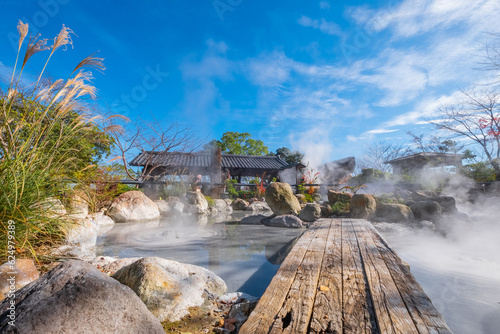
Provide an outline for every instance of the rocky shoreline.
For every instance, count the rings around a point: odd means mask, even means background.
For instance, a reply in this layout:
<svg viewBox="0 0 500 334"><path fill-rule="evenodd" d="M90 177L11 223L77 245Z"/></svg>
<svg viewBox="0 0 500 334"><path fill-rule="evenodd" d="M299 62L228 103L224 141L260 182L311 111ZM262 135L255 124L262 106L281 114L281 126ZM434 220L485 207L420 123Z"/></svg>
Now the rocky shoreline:
<svg viewBox="0 0 500 334"><path fill-rule="evenodd" d="M98 332L141 333L189 332L198 333L235 333L252 311L257 299L237 293L226 295L226 284L221 278L207 269L157 257L129 258L96 257L94 251L97 237L109 231L115 223L156 221L162 217L174 218L183 215L226 215L234 210L249 212L238 224L261 225L286 228L306 228L318 218L347 217L367 219L376 222L402 223L444 231L446 224L468 221L468 217L457 209L454 198L426 191L400 191L380 196L333 191L328 192L328 201L321 203L304 203L300 195L295 195L288 184L273 183L267 187L265 199L246 201L239 199L233 201L218 199L211 206L200 192L189 192L183 197L170 197L165 200L152 201L139 191L127 192L116 198L106 210L91 214L79 198L72 198L68 216L75 223L66 232L66 244L54 250L52 254L66 259L44 275L40 275L32 260L22 259L16 260L14 270L11 262L0 266L0 277L7 283L8 274L15 270L15 286L0 286L3 300L0 304L0 331L8 333L53 333L57 332L90 333ZM67 210L58 201L53 199L50 203L52 210L63 213ZM338 203L348 206L349 211L336 210Z"/></svg>

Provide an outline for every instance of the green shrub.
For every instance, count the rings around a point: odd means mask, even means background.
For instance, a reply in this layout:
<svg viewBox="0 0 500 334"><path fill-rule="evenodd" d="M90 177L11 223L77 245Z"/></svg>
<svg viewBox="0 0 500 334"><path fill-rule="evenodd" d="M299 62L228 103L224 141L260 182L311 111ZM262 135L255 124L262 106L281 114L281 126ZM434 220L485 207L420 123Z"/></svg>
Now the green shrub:
<svg viewBox="0 0 500 334"><path fill-rule="evenodd" d="M489 162L480 162L478 163L470 164L460 167L459 171L461 174L470 178L477 182L482 182L495 181L496 177L495 171Z"/></svg>
<svg viewBox="0 0 500 334"><path fill-rule="evenodd" d="M338 216L343 215L349 213L350 209L350 201L346 199L342 198L335 203L331 205L332 210L334 214Z"/></svg>
<svg viewBox="0 0 500 334"><path fill-rule="evenodd" d="M43 79L43 72L54 51L63 46L71 43L70 30L64 26L51 47L46 47L45 42L34 37L31 38L20 69L16 72L21 48L28 31L28 25L20 22L18 26L20 37L18 52L11 79L5 91L0 90L0 235L5 236L0 239L0 260L4 261L8 255L19 254L36 258L41 246L53 246L62 240L67 223L64 216L51 214L45 207L49 198L62 198L62 191L71 192L75 182L67 181L83 169L87 169L100 150L99 144L109 145L110 142L94 143L93 138L106 139L105 131L99 129L85 104L79 98L95 97L95 88L88 84L91 77L91 72L83 72L83 67L92 67L103 68L100 58L88 57L79 63L67 79L53 82ZM31 56L47 49L51 52L36 82L22 77L23 69ZM10 225L15 227L15 245L9 244L6 237ZM29 82L29 89L22 89L23 82Z"/></svg>
<svg viewBox="0 0 500 334"><path fill-rule="evenodd" d="M216 205L214 200L209 196L205 196L205 200L206 199L208 203L208 207L211 208L215 207L215 205Z"/></svg>
<svg viewBox="0 0 500 334"><path fill-rule="evenodd" d="M234 185L237 181L232 179L228 179L224 181L224 185L226 186L226 190L230 199L235 199L238 197L238 193L235 189Z"/></svg>
<svg viewBox="0 0 500 334"><path fill-rule="evenodd" d="M308 193L304 193L303 195L305 196L305 199L307 203L313 203L314 201L313 195L312 195Z"/></svg>

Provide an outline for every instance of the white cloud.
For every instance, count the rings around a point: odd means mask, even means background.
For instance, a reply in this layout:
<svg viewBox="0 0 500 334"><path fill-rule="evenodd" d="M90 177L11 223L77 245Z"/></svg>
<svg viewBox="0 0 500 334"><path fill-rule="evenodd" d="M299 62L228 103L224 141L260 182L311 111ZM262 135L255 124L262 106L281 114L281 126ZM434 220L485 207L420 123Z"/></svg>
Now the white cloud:
<svg viewBox="0 0 500 334"><path fill-rule="evenodd" d="M336 36L343 37L344 35L341 28L337 24L333 22L326 21L325 19L315 20L310 18L306 16L301 16L298 20L299 24L305 27L309 27L317 29L326 34Z"/></svg>
<svg viewBox="0 0 500 334"><path fill-rule="evenodd" d="M380 31L389 28L393 29L395 35L402 38L409 37L439 29L447 29L456 25L468 24L481 25L485 28L484 23L489 21L497 15L500 7L500 3L496 0L480 0L476 1L464 0L434 0L424 1L406 0L396 6L389 6L377 11L371 10L364 8L351 10L351 14L358 23L369 24L373 30ZM498 29L493 26L488 29Z"/></svg>
<svg viewBox="0 0 500 334"><path fill-rule="evenodd" d="M367 134L382 134L395 132L400 130L396 129L392 130L386 129L373 129L375 130L371 130L364 133Z"/></svg>

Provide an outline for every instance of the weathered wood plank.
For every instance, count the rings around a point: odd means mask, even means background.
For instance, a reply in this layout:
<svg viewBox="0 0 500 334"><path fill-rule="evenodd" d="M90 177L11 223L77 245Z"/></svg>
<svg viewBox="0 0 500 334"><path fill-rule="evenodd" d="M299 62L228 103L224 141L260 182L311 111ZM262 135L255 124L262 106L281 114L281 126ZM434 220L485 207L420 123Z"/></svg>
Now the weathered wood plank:
<svg viewBox="0 0 500 334"><path fill-rule="evenodd" d="M318 232L312 241L297 272L296 276L285 301L273 325L273 331L277 328L282 328L282 334L307 334L315 298L318 287L318 281L323 257L331 223L331 220L321 220L319 224Z"/></svg>
<svg viewBox="0 0 500 334"><path fill-rule="evenodd" d="M303 259L310 244L314 239L319 229L320 224L316 223L311 226L300 238L290 253L282 264L263 295L258 304L247 320L240 329L240 333L245 334L252 334L269 333L270 330L276 316L280 310L284 302L292 284L295 279L296 273Z"/></svg>
<svg viewBox="0 0 500 334"><path fill-rule="evenodd" d="M342 299L343 310L342 314L343 320L343 333L377 333L377 328L375 323L374 314L370 312L372 311L371 299L365 279L364 270L356 236L353 231L353 228L350 222L343 219L341 230L342 263L343 283L343 290Z"/></svg>
<svg viewBox="0 0 500 334"><path fill-rule="evenodd" d="M384 260L412 318L420 334L432 333L447 334L452 333L441 314L439 313L414 277L409 268L389 246L371 224L366 224L372 233L372 238Z"/></svg>
<svg viewBox="0 0 500 334"><path fill-rule="evenodd" d="M341 219L332 219L323 260L321 264L321 269L318 284L319 288L317 292L310 324L310 333L342 333L342 272L341 223Z"/></svg>
<svg viewBox="0 0 500 334"><path fill-rule="evenodd" d="M372 298L378 326L381 333L395 333L418 334L418 331L410 315L386 264L372 238L372 234L365 225L369 222L357 220L350 220L357 238L366 275Z"/></svg>

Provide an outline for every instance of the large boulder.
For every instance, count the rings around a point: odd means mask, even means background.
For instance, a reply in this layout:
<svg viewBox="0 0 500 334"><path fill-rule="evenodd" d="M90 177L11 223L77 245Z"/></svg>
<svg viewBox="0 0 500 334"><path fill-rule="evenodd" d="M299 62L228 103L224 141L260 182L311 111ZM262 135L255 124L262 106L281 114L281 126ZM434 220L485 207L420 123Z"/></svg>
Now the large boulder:
<svg viewBox="0 0 500 334"><path fill-rule="evenodd" d="M328 192L328 200L330 204L334 204L338 202L339 201L347 203L349 203L353 195L352 193L348 193L330 190Z"/></svg>
<svg viewBox="0 0 500 334"><path fill-rule="evenodd" d="M78 246L82 248L91 248L95 247L99 228L92 220L88 219L75 219L69 224L65 230L66 240L65 240L67 244Z"/></svg>
<svg viewBox="0 0 500 334"><path fill-rule="evenodd" d="M350 202L350 214L352 218L368 219L375 215L376 208L376 203L375 199L372 195L368 194L354 194Z"/></svg>
<svg viewBox="0 0 500 334"><path fill-rule="evenodd" d="M219 213L231 213L233 210L233 208L223 199L214 199L215 207Z"/></svg>
<svg viewBox="0 0 500 334"><path fill-rule="evenodd" d="M321 218L321 214L322 212L321 207L319 204L313 203L315 204L309 203L311 204L308 204L300 211L299 218L307 222L312 222L320 218Z"/></svg>
<svg viewBox="0 0 500 334"><path fill-rule="evenodd" d="M431 198L431 200L437 202L441 206L443 214L444 213L456 213L458 210L456 206L456 202L454 197L450 196L439 196Z"/></svg>
<svg viewBox="0 0 500 334"><path fill-rule="evenodd" d="M67 333L81 334L96 333L128 333L161 334L165 333L160 322L147 308L131 289L123 285L94 268L89 264L82 261L70 260L60 265L30 284L17 291L15 299L15 326L9 325L11 310L11 299L5 299L0 305L0 333L42 333L46 334Z"/></svg>
<svg viewBox="0 0 500 334"><path fill-rule="evenodd" d="M298 214L301 209L300 203L293 193L291 188L288 183L274 182L266 187L265 197L266 201L272 210L276 215L293 214Z"/></svg>
<svg viewBox="0 0 500 334"><path fill-rule="evenodd" d="M269 218L268 217L268 216L261 214L257 214L259 215L252 215L242 218L239 223L241 225L260 225L263 219Z"/></svg>
<svg viewBox="0 0 500 334"><path fill-rule="evenodd" d="M0 267L0 299L7 297L9 293L19 289L39 278L39 273L32 259L16 259L15 261L3 263ZM14 277L16 279L11 279Z"/></svg>
<svg viewBox="0 0 500 334"><path fill-rule="evenodd" d="M199 191L191 191L186 193L186 198L189 204L187 210L187 212L195 214L204 214L208 213L209 205L208 207L208 202L203 194Z"/></svg>
<svg viewBox="0 0 500 334"><path fill-rule="evenodd" d="M322 206L321 207L321 216L324 218L328 218L333 214L333 210L332 209L329 202L324 202Z"/></svg>
<svg viewBox="0 0 500 334"><path fill-rule="evenodd" d="M116 222L123 222L144 221L158 219L160 218L160 213L157 205L143 193L139 191L130 191L122 194L113 201L106 213L109 216Z"/></svg>
<svg viewBox="0 0 500 334"><path fill-rule="evenodd" d="M207 297L206 293L217 295L223 295L226 291L226 285L222 279L209 270L196 266L156 257L148 257L139 260L117 271L112 277L130 287L141 299L152 313L156 315L160 320L177 321L189 313L188 308L202 305Z"/></svg>
<svg viewBox="0 0 500 334"><path fill-rule="evenodd" d="M400 223L404 223L411 222L415 216L412 211L407 205L401 204L390 204L378 203L376 209L376 214L379 219L387 222Z"/></svg>
<svg viewBox="0 0 500 334"><path fill-rule="evenodd" d="M278 215L280 216L269 217L262 220L261 223L264 225L272 227L277 227L296 228L300 228L304 227L303 223L301 219L294 215Z"/></svg>
<svg viewBox="0 0 500 334"><path fill-rule="evenodd" d="M246 209L249 205L249 203L243 199L237 198L232 202L232 206L234 210L246 210Z"/></svg>
<svg viewBox="0 0 500 334"><path fill-rule="evenodd" d="M420 220L424 220L431 221L435 223L439 221L441 217L442 211L440 204L435 201L429 200L420 201L416 202L410 207L416 219Z"/></svg>
<svg viewBox="0 0 500 334"><path fill-rule="evenodd" d="M272 211L268 204L265 202L256 201L252 203L244 210L248 211L252 211L253 213L262 212L267 213L271 213Z"/></svg>

